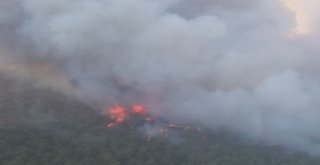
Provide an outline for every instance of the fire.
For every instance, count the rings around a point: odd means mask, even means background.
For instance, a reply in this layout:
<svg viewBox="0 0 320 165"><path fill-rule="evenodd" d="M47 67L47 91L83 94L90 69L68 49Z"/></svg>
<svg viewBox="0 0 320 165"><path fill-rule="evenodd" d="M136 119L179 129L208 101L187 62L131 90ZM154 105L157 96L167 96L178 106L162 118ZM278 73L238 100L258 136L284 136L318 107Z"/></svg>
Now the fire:
<svg viewBox="0 0 320 165"><path fill-rule="evenodd" d="M112 107L110 112L111 116L110 116L112 120L113 118L116 122L120 122L124 121L124 120L126 117L127 116L123 107L119 106L117 106L113 108Z"/></svg>
<svg viewBox="0 0 320 165"><path fill-rule="evenodd" d="M120 123L124 121L127 116L127 114L124 108L120 106L116 105L118 106L113 107L107 112L109 115L112 122L111 122L106 126L109 128L110 128L117 124L118 123Z"/></svg>
<svg viewBox="0 0 320 165"><path fill-rule="evenodd" d="M198 128L182 124L180 124L170 123L160 118L155 117L148 113L148 109L144 106L139 104L135 104L131 106L124 106L116 105L105 110L105 113L109 116L110 120L106 127L108 128L112 128L121 123L125 121L131 122L135 122L137 118L138 122L144 122L142 127L138 127L141 129L146 133L148 141L149 140L153 139L151 138L160 137L168 137L175 131L193 132L197 132L198 134L203 135L201 128ZM129 128L135 128L135 126L133 126ZM136 118L137 114L139 116L141 116ZM140 120L142 119L143 121Z"/></svg>
<svg viewBox="0 0 320 165"><path fill-rule="evenodd" d="M145 113L145 108L143 106L139 105L134 105L132 109L134 113L137 113L141 114Z"/></svg>
<svg viewBox="0 0 320 165"><path fill-rule="evenodd" d="M147 113L147 109L144 106L137 104L130 107L128 108L118 105L112 107L107 109L106 112L106 113L110 118L111 122L107 125L108 128L112 128L113 127L117 124L124 122L130 115L134 114L138 114L142 115L146 113ZM151 122L151 117L150 120Z"/></svg>

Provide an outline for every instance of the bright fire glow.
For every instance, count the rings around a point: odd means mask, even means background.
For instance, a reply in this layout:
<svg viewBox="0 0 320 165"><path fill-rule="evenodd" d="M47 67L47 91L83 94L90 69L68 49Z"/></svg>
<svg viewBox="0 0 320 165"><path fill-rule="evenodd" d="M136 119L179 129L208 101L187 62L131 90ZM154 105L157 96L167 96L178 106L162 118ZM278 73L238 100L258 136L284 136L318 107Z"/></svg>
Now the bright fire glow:
<svg viewBox="0 0 320 165"><path fill-rule="evenodd" d="M178 125L173 123L169 123L153 116L152 116L148 113L148 109L146 108L142 105L138 104L135 104L131 106L123 106L117 105L106 109L105 113L109 116L110 120L111 121L107 124L107 128L112 128L118 124L119 124L127 120L127 121L131 122L135 122L134 117L135 116L137 115L142 116L145 123L145 130L148 140L150 140L155 137L168 137L172 131L186 131L184 132L190 131L197 132L201 134L203 134L200 128L197 128L186 125ZM140 119L142 118L137 118Z"/></svg>
<svg viewBox="0 0 320 165"><path fill-rule="evenodd" d="M111 122L106 126L109 128L113 127L115 124L123 122L127 116L127 115L123 107L119 106L114 106L116 107L112 107L107 113L109 114L110 118L113 121Z"/></svg>
<svg viewBox="0 0 320 165"><path fill-rule="evenodd" d="M140 113L140 114L145 112L145 108L143 106L139 105L134 105L132 110L133 110L134 113Z"/></svg>
<svg viewBox="0 0 320 165"><path fill-rule="evenodd" d="M122 107L124 106L117 105L108 109L105 111L108 116L109 116L111 121L107 126L109 128L111 128L115 126L116 124L121 123L127 119L130 115L134 114L138 114L143 115L146 113L147 113L147 109L144 106L137 104L133 106L128 108ZM145 119L148 120L150 119Z"/></svg>

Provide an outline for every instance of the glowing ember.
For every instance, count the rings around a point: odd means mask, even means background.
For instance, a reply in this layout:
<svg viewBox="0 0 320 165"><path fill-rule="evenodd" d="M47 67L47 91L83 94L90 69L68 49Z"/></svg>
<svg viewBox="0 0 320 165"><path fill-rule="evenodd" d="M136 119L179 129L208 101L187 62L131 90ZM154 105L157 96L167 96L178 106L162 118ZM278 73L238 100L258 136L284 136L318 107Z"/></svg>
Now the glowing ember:
<svg viewBox="0 0 320 165"><path fill-rule="evenodd" d="M118 105L110 108L106 112L110 118L111 120L111 122L106 126L109 128L111 128L115 126L115 125L124 121L131 115L133 114L137 114L144 115L147 111L145 107L141 105L137 104L129 108L126 108ZM155 119L151 119L150 117L150 122ZM146 120L147 122L147 119Z"/></svg>
<svg viewBox="0 0 320 165"><path fill-rule="evenodd" d="M116 106L112 108L107 112L109 114L112 121L106 126L109 128L113 127L115 124L123 122L127 116L127 115L123 107L119 106Z"/></svg>
<svg viewBox="0 0 320 165"><path fill-rule="evenodd" d="M172 123L170 123L153 116L150 116L150 114L148 114L148 109L143 106L139 104L135 104L132 106L128 106L126 107L118 105L109 108L105 111L108 116L109 116L110 120L111 121L107 124L107 128L112 128L118 124L123 122L126 120L130 121L128 122L134 122L136 118L138 120L142 118L139 118L141 117L135 118L136 115L139 115L143 117L144 122L143 129L147 135L147 139L150 140L155 137L168 137L171 133L173 131L188 131L197 132L201 134L203 134L201 130L201 128L195 128L191 126L185 125L180 125ZM134 128L134 124L129 128ZM205 136L204 139L206 138Z"/></svg>
<svg viewBox="0 0 320 165"><path fill-rule="evenodd" d="M143 106L139 105L134 105L132 109L134 113L139 113L140 114L145 113L145 108Z"/></svg>
<svg viewBox="0 0 320 165"><path fill-rule="evenodd" d="M111 109L111 117L113 120L114 118L116 122L120 122L124 121L124 120L126 117L127 116L123 107L117 106Z"/></svg>

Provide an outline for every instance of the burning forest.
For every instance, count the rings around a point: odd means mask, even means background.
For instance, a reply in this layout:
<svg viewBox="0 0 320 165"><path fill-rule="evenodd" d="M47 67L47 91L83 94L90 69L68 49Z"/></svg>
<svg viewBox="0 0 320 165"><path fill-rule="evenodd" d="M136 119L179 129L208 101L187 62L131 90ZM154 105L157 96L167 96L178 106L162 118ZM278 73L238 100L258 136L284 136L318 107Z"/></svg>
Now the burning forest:
<svg viewBox="0 0 320 165"><path fill-rule="evenodd" d="M15 124L15 119L4 115L19 108L32 112L32 125L38 129L47 126L35 123L58 122L60 117L69 123L62 114L74 119L78 114L71 115L61 110L65 108L54 108L60 115L43 117L37 106L42 104L41 99L32 99L31 94L26 95L20 81L32 82L32 88L46 88L65 96L70 100L76 100L90 109L87 116L98 115L99 120L88 120L80 115L82 119L91 124L97 122L97 128L115 133L121 128L143 136L151 143L156 139L178 139L179 134L195 135L200 137L198 141L207 141L208 134L227 132L244 143L256 144L271 147L281 147L293 152L300 152L319 157L320 153L320 132L317 128L320 123L320 82L319 71L320 67L319 42L320 3L315 0L138 0L45 0L0 0L0 74L16 77L17 84L13 91L17 93L13 98L17 100L31 99L33 103L27 104L22 101L10 101L11 95L5 95L7 88L0 92L3 103L0 107L0 128ZM15 108L4 108L10 103L15 104ZM44 99L48 95L39 92ZM59 101L51 107L58 107ZM50 107L41 107L44 111Z"/></svg>
<svg viewBox="0 0 320 165"><path fill-rule="evenodd" d="M187 131L195 133L202 136L205 140L206 135L201 128L197 128L187 125L170 123L170 122L163 119L159 116L152 116L147 108L138 104L132 105L134 106L125 107L118 105L110 107L103 111L103 115L107 115L109 122L106 127L110 129L118 125L123 125L123 123L126 123L128 127L138 130L144 134L148 138L146 139L150 140L155 137L156 138L160 137L161 138L171 138L170 135L182 131L186 132Z"/></svg>

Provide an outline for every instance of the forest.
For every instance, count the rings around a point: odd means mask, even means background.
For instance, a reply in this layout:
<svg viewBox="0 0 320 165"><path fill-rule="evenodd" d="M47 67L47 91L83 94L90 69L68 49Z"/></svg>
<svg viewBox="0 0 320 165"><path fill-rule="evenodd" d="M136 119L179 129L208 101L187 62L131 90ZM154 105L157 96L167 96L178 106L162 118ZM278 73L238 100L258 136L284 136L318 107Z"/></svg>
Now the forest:
<svg viewBox="0 0 320 165"><path fill-rule="evenodd" d="M50 88L38 87L26 80L22 80L1 73L0 81L0 165L7 165L120 165L320 165L320 159L304 153L300 153L276 146L266 146L242 141L226 131L215 131L205 130L206 138L194 131L172 130L171 137L165 137L161 136L148 139L145 134L138 130L139 120L134 120L138 123L123 123L112 128L105 128L109 120L97 110L71 97L60 93Z"/></svg>

